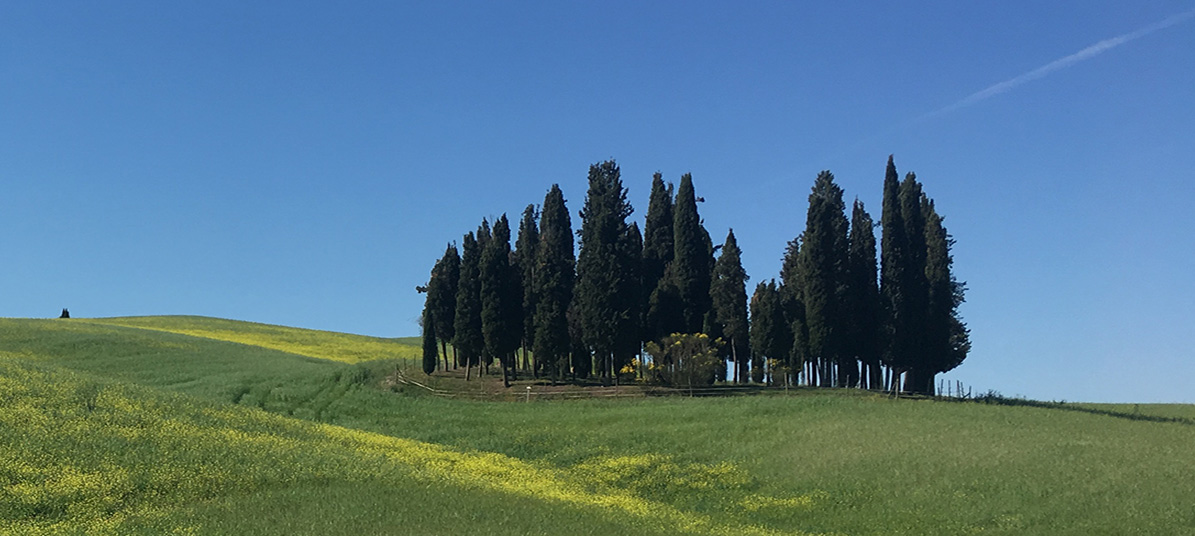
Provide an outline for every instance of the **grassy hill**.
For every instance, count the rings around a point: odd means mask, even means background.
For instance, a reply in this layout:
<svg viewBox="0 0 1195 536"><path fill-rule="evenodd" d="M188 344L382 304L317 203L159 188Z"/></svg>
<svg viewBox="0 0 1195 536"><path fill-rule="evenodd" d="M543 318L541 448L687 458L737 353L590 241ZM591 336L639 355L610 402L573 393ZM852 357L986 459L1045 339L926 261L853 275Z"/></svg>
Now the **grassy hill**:
<svg viewBox="0 0 1195 536"><path fill-rule="evenodd" d="M449 400L394 390L384 381L397 364L418 354L416 340L384 339L197 317L148 317L86 320L0 319L0 533L395 534L1195 534L1195 406L1075 406L1073 410L886 398L852 391L806 391L749 397L497 402ZM1150 414L1187 420L1156 422L1128 418Z"/></svg>

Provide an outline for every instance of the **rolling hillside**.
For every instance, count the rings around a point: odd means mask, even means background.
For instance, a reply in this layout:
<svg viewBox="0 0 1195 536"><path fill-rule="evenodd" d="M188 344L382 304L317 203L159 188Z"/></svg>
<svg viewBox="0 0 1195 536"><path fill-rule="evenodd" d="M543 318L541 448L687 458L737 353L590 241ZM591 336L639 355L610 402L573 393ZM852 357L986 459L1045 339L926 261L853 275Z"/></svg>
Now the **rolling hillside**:
<svg viewBox="0 0 1195 536"><path fill-rule="evenodd" d="M0 319L0 533L394 534L1195 534L1195 431L1193 406L1083 406L1105 412L891 399L849 390L712 399L654 398L517 403L446 400L392 389L384 380L399 362L419 354L414 340L392 340L197 317L145 317L85 320ZM1188 420L1156 422L1127 418L1145 413Z"/></svg>

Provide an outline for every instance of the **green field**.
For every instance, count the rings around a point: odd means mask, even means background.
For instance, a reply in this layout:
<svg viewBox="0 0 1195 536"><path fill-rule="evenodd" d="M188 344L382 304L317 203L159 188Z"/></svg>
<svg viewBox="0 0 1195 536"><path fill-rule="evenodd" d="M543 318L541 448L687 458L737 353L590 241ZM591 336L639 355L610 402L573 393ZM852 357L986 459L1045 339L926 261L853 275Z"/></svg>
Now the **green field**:
<svg viewBox="0 0 1195 536"><path fill-rule="evenodd" d="M1182 405L1070 405L1050 408L920 400L893 400L865 392L803 390L743 397L497 402L441 399L386 381L395 368L418 354L417 340L376 338L195 317L46 320L0 319L0 534L31 534L813 534L1195 534L1195 407Z"/></svg>

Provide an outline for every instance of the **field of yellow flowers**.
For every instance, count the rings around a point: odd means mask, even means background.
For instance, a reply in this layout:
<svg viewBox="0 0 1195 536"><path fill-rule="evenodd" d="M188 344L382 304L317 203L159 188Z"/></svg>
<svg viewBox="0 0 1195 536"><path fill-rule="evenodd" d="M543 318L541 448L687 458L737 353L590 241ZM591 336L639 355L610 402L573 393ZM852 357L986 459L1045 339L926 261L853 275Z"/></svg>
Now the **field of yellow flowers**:
<svg viewBox="0 0 1195 536"><path fill-rule="evenodd" d="M1108 405L1106 413L924 401L895 401L868 394L825 392L718 399L656 399L514 403L455 401L390 392L380 380L414 345L400 341L188 317L78 321L0 319L0 534L1042 534L1195 534L1195 428L1188 421L1154 422L1117 417L1119 409ZM1133 411L1195 418L1190 406L1139 407Z"/></svg>

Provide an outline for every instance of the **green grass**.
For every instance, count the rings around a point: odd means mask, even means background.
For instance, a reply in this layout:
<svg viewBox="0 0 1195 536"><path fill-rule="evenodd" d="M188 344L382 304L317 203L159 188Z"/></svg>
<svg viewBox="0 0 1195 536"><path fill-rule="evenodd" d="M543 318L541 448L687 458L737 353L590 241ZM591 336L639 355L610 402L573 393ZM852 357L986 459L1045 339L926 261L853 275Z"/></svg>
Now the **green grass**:
<svg viewBox="0 0 1195 536"><path fill-rule="evenodd" d="M387 533L402 534L687 534L1195 534L1195 425L1131 419L1133 413L1171 418L1195 417L1195 407L1179 405L1077 405L1074 409L890 399L857 392L795 390L789 394L723 398L653 398L516 403L449 400L388 390L382 380L418 341L377 339L192 317L93 320L0 320L0 534L29 532L285 534Z"/></svg>

